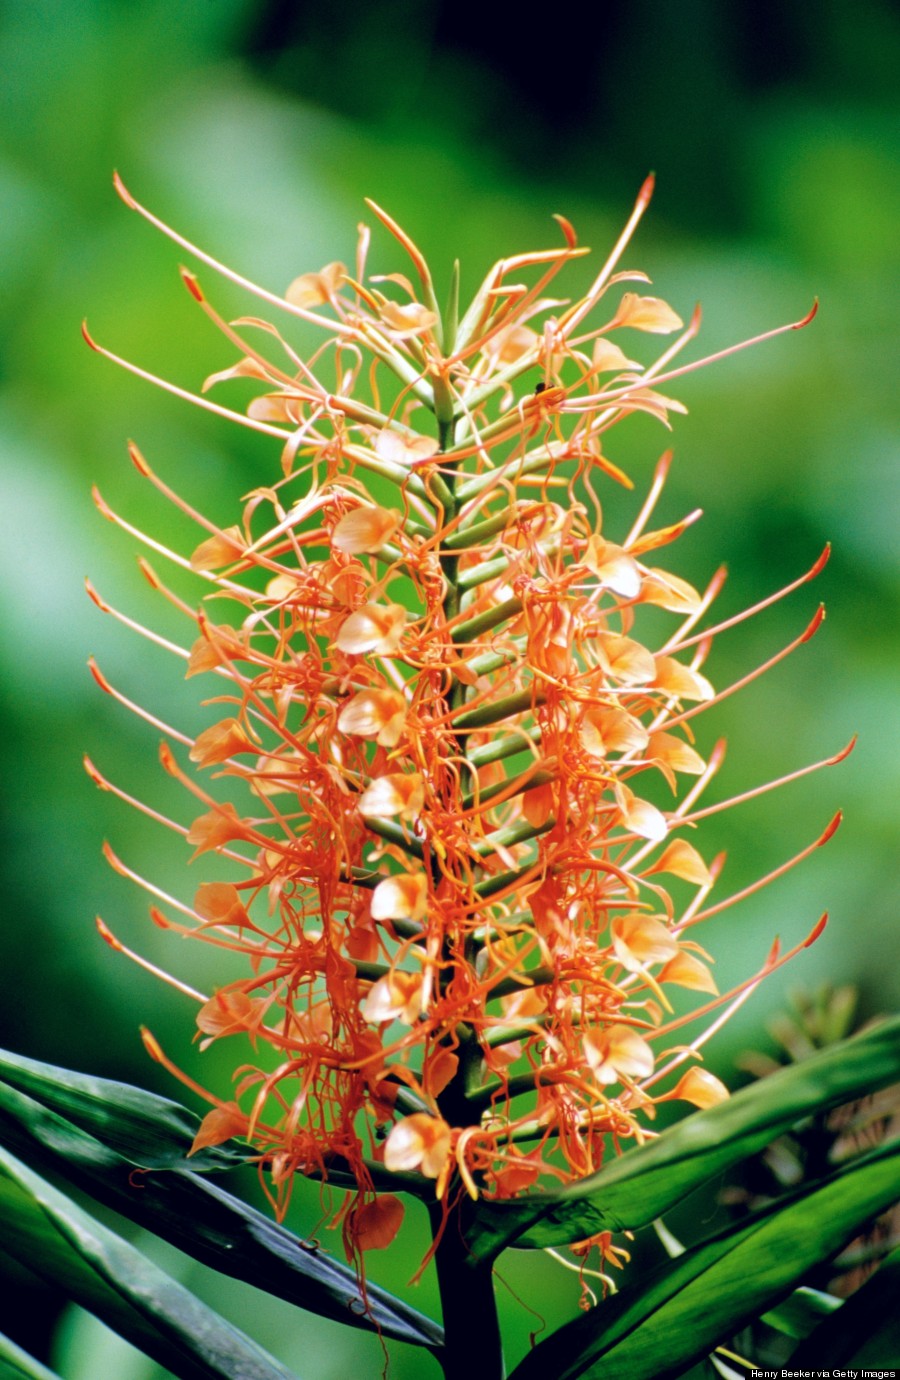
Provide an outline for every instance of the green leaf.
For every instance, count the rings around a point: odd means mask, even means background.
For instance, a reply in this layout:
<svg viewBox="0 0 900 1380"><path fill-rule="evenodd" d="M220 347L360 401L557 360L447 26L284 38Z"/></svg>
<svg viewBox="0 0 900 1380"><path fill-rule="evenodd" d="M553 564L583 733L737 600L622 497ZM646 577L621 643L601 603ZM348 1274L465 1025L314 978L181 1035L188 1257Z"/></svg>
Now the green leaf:
<svg viewBox="0 0 900 1380"><path fill-rule="evenodd" d="M60 1377L18 1346L11 1339L0 1333L0 1380L60 1380Z"/></svg>
<svg viewBox="0 0 900 1380"><path fill-rule="evenodd" d="M0 1079L65 1117L75 1126L83 1128L133 1164L146 1168L190 1167L194 1172L229 1169L246 1162L250 1152L235 1146L206 1148L188 1161L187 1155L201 1122L198 1116L174 1101L129 1085L42 1063L0 1049Z"/></svg>
<svg viewBox="0 0 900 1380"><path fill-rule="evenodd" d="M690 1115L645 1146L627 1152L597 1174L555 1192L496 1203L481 1203L467 1239L473 1265L494 1257L507 1245L541 1248L581 1240L604 1230L632 1229L647 1224L682 1200L687 1194L742 1159L755 1154L802 1117L865 1095L900 1079L900 1018L892 1018L853 1038L745 1087L724 1103Z"/></svg>
<svg viewBox="0 0 900 1380"><path fill-rule="evenodd" d="M181 1380L293 1380L292 1374L251 1339L222 1318L111 1231L97 1223L72 1202L8 1153L0 1150L0 1208L5 1250L93 1314Z"/></svg>
<svg viewBox="0 0 900 1380"><path fill-rule="evenodd" d="M183 1169L146 1172L84 1130L29 1097L0 1083L0 1142L33 1166L58 1176L217 1271L242 1280L316 1314L414 1344L436 1349L443 1343L442 1329L436 1324L374 1284L367 1286L367 1310L354 1272L201 1175ZM122 1144L123 1136L112 1115L104 1127L116 1144Z"/></svg>
<svg viewBox="0 0 900 1380"><path fill-rule="evenodd" d="M842 1304L839 1310L820 1324L791 1356L791 1366L820 1366L826 1356L830 1366L845 1365L879 1368L900 1366L900 1311L896 1305L900 1294L900 1247L886 1257L874 1275Z"/></svg>
<svg viewBox="0 0 900 1380"><path fill-rule="evenodd" d="M804 1338L827 1317L843 1306L844 1300L814 1288L800 1287L782 1303L762 1316L763 1322L786 1335L796 1338Z"/></svg>
<svg viewBox="0 0 900 1380"><path fill-rule="evenodd" d="M835 1254L858 1231L860 1222L881 1212L895 1200L900 1166L900 1141L894 1141L809 1191L800 1192L686 1251L540 1343L512 1373L511 1380L672 1380L734 1333L785 1298L812 1267Z"/></svg>

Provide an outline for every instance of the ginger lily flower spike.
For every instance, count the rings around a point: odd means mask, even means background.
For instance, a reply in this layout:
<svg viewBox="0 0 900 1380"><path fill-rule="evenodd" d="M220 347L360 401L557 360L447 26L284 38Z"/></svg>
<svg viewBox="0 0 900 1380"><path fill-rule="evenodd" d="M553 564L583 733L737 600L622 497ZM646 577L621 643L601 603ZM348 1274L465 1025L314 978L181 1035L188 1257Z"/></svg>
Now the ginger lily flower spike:
<svg viewBox="0 0 900 1380"><path fill-rule="evenodd" d="M227 858L232 880L202 880L190 905L170 897L107 850L110 864L150 892L157 924L244 957L246 971L203 994L162 973L191 999L203 1047L224 1039L237 1046L234 1090L198 1088L146 1033L148 1051L209 1104L194 1149L238 1137L250 1142L275 1213L284 1215L297 1172L350 1190L333 1212L351 1260L392 1241L404 1213L398 1191L428 1203L440 1252L460 1252L460 1221L477 1205L584 1179L624 1145L649 1139L656 1106L672 1099L706 1109L728 1095L702 1062L702 1045L763 978L793 956L775 943L741 984L720 994L699 926L826 842L838 819L803 852L737 895L709 900L723 860L704 857L700 820L741 801L700 805L724 752L694 739L697 718L811 638L822 611L774 658L717 692L703 668L716 637L814 578L828 553L745 613L716 625L708 616L724 572L700 592L671 570L663 553L698 515L658 528L651 521L672 457L664 453L628 532L603 530L599 486L633 484L605 451L610 430L635 411L669 424L685 408L667 390L678 378L753 341L687 364L676 362L699 330L618 265L652 194L649 178L619 239L583 297L571 303L547 294L562 270L585 253L562 216L560 246L500 260L461 314L456 271L444 311L422 253L390 216L370 201L373 219L407 251L411 274L368 275L369 227L361 226L354 268L336 262L297 278L280 298L220 264L143 208L116 178L124 202L201 263L276 309L283 322L222 319L193 271L181 270L187 290L237 355L196 394L149 374L85 336L94 350L198 406L274 440L279 461L221 528L171 489L133 444L136 471L197 523L201 539L189 555L170 550L123 520L97 495L99 510L173 565L195 571L202 594L196 607L182 600L147 561L143 573L185 616L184 646L165 641L89 590L97 606L169 650L210 687L211 724L194 739L123 697L92 662L99 685L164 733L160 761L192 799L184 821L152 818L184 836L194 859ZM236 377L261 385L245 414L214 401ZM292 317L322 332L321 344L304 360L290 344ZM669 341L649 366L630 358L645 335ZM673 988L697 994L691 1017L673 1014ZM643 631L648 605L669 617L662 637ZM842 758L841 754L759 786L755 795ZM96 784L136 803L89 763ZM756 340L807 325L811 313Z"/></svg>

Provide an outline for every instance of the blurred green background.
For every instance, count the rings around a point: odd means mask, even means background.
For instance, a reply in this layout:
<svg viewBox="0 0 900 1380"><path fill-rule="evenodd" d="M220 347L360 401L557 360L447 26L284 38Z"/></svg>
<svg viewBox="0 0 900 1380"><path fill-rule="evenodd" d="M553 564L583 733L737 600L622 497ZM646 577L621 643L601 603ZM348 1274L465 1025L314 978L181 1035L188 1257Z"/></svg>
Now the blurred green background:
<svg viewBox="0 0 900 1380"><path fill-rule="evenodd" d="M699 504L706 516L677 546L676 571L702 582L725 560L731 576L718 608L727 615L801 573L830 539L835 553L819 582L717 644L708 671L723 686L797 634L823 597L830 615L819 637L771 675L702 721L702 743L726 734L730 755L715 787L719 799L837 750L857 731L860 745L848 762L708 824L704 852L729 849L724 889L741 887L809 842L841 805L847 820L828 850L706 931L722 987L760 963L776 933L795 943L827 906L832 922L818 945L761 991L720 1039L711 1063L726 1075L793 984L858 982L866 1016L897 1006L898 578L900 574L896 406L898 166L898 12L885 0L794 4L701 0L597 6L588 20L554 8L492 28L484 4L407 0L316 6L282 0L9 0L0 10L0 301L1 629L3 814L0 1042L25 1054L176 1093L144 1056L136 1028L145 1021L177 1059L226 1090L230 1053L195 1054L189 1005L100 943L91 919L99 911L122 939L202 988L215 985L214 953L196 952L151 927L142 895L105 868L98 849L106 836L128 863L184 898L195 888L179 841L92 787L79 768L82 751L133 794L188 821L192 808L156 766L156 734L99 694L84 665L92 651L111 680L190 732L208 721L172 659L101 617L81 590L85 574L118 606L174 636L184 631L135 570L137 543L102 522L89 499L92 482L132 521L190 550L197 536L140 481L124 450L132 436L161 475L224 526L237 518L236 499L276 470L275 449L120 373L81 344L81 317L104 344L190 388L232 358L177 282L178 250L123 208L109 184L115 166L141 201L235 268L275 290L330 259L351 257L366 194L385 205L426 250L439 282L459 255L468 291L497 256L557 242L550 213L565 212L599 255L612 243L648 168L658 173L656 199L626 257L683 316L704 303L703 353L804 314L816 294L823 305L815 325L684 380L675 391L691 410L674 428L675 467L660 515L670 521ZM169 1253L165 1261L310 1380L381 1371L378 1344L207 1279ZM60 1302L16 1272L0 1291L0 1324L53 1360L67 1380L157 1380L158 1371L70 1312L50 1352L24 1318L23 1297L50 1315ZM511 1354L521 1354L540 1321L515 1300L536 1301L551 1326L576 1310L577 1279L513 1253L503 1260ZM640 494L667 437L647 419L633 419L610 442L610 456L633 473ZM402 1290L423 1242L412 1225L406 1254L372 1262L372 1276ZM206 271L202 280L226 316L256 308ZM299 1195L290 1224L307 1231L318 1219L316 1195ZM397 1348L395 1377L419 1376L430 1364ZM387 237L376 235L371 266L399 267ZM629 504L610 494L608 534L627 521ZM427 1280L417 1302L436 1307Z"/></svg>

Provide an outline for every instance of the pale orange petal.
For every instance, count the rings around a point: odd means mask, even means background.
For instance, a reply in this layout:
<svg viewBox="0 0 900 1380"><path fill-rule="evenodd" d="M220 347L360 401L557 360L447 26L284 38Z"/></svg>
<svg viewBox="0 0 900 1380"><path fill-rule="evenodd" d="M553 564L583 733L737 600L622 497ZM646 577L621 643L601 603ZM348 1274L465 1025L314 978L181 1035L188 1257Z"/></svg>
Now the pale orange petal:
<svg viewBox="0 0 900 1380"><path fill-rule="evenodd" d="M342 623L335 641L340 650L358 655L370 652L381 654L390 654L397 651L402 639L406 624L406 611L402 605L392 603L387 605L368 603L353 613Z"/></svg>
<svg viewBox="0 0 900 1380"><path fill-rule="evenodd" d="M360 1250L384 1249L392 1243L402 1223L405 1211L403 1203L393 1194L380 1194L378 1197L358 1208L353 1216L352 1229L353 1240Z"/></svg>
<svg viewBox="0 0 900 1380"><path fill-rule="evenodd" d="M375 887L372 893L370 907L372 917L377 920L406 919L417 921L423 919L427 911L428 897L428 883L424 873L413 874L401 873L386 878Z"/></svg>
<svg viewBox="0 0 900 1380"><path fill-rule="evenodd" d="M714 978L705 964L693 955L682 950L659 971L658 978L659 983L671 983L688 989L707 992L715 995L718 991Z"/></svg>
<svg viewBox="0 0 900 1380"><path fill-rule="evenodd" d="M366 788L358 802L359 811L364 817L383 818L401 817L410 819L420 814L424 804L424 782L419 773L392 773L377 778Z"/></svg>
<svg viewBox="0 0 900 1380"><path fill-rule="evenodd" d="M236 1135L245 1134L247 1127L247 1118L241 1112L236 1103L226 1103L221 1106L213 1108L202 1120L188 1154L190 1156L207 1147L221 1144Z"/></svg>
<svg viewBox="0 0 900 1380"><path fill-rule="evenodd" d="M189 754L191 760L201 766L207 766L219 763L238 753L257 750L257 745L253 743L238 720L230 717L210 727L199 734Z"/></svg>
<svg viewBox="0 0 900 1380"><path fill-rule="evenodd" d="M239 527L233 526L206 539L195 549L190 559L191 568L198 572L217 569L233 563L242 556L245 544Z"/></svg>
<svg viewBox="0 0 900 1380"><path fill-rule="evenodd" d="M345 554L377 553L389 540L401 522L401 513L377 506L363 505L345 514L336 524L332 533L331 543L334 548Z"/></svg>
<svg viewBox="0 0 900 1380"><path fill-rule="evenodd" d="M649 964L664 963L673 958L678 952L677 942L665 924L658 920L641 912L631 912L613 919L611 926L611 934L614 952L620 963L630 971L636 971Z"/></svg>
<svg viewBox="0 0 900 1380"><path fill-rule="evenodd" d="M713 880L701 856L691 844L683 839L674 839L669 843L655 863L647 870L648 874L666 872L698 885L709 885Z"/></svg>
<svg viewBox="0 0 900 1380"><path fill-rule="evenodd" d="M338 717L338 727L340 731L365 738L374 738L383 746L394 747L401 735L406 716L407 704L403 695L397 690L372 688L358 692L344 705Z"/></svg>
<svg viewBox="0 0 900 1380"><path fill-rule="evenodd" d="M656 672L653 682L655 686L681 699L696 701L708 701L715 697L715 692L709 681L698 672L671 657L661 655L656 657Z"/></svg>
<svg viewBox="0 0 900 1380"><path fill-rule="evenodd" d="M681 328L683 324L682 320L662 299L625 292L613 321L607 329L627 327L647 332L665 334Z"/></svg>
<svg viewBox="0 0 900 1380"><path fill-rule="evenodd" d="M704 1069L694 1066L685 1073L668 1096L674 1099L689 1101L699 1108L707 1108L727 1100L730 1094L724 1084L716 1077Z"/></svg>

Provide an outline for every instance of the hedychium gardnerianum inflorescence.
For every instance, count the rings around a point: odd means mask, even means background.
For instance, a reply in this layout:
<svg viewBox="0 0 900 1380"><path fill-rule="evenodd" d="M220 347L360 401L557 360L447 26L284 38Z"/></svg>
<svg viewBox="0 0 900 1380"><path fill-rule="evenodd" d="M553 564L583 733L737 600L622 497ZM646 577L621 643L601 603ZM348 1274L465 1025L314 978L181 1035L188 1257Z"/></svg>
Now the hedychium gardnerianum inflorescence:
<svg viewBox="0 0 900 1380"><path fill-rule="evenodd" d="M828 555L751 609L717 624L707 618L725 575L719 569L702 593L656 561L698 515L655 529L651 521L671 460L666 452L627 533L605 534L597 481L632 484L603 451L610 428L637 410L662 422L684 408L659 387L755 340L684 365L675 362L699 329L699 312L685 325L665 301L628 289L607 307L611 289L649 280L617 265L651 195L649 178L619 239L583 297L571 302L545 295L559 271L584 254L563 217L561 246L498 261L461 315L457 270L443 311L422 253L379 206L370 210L409 254L413 275L366 276L369 229L361 227L355 269L336 263L296 279L281 298L233 273L151 215L115 180L125 202L202 263L325 336L305 359L269 321L221 319L192 272L181 271L190 294L239 355L195 395L112 354L84 333L92 348L179 396L278 442L281 468L247 496L233 526L219 527L173 491L131 444L137 472L196 522L205 536L187 557L127 524L97 495L101 513L207 586L197 606L186 602L143 560L146 578L194 627L182 646L142 627L88 587L97 606L163 646L211 685L217 719L194 739L124 697L92 662L99 685L163 732L162 764L198 802L189 825L156 816L195 850L230 860L234 880L204 882L186 905L106 851L112 865L151 892L156 923L247 957L246 975L203 994L162 973L195 1001L202 1042L240 1040L238 1080L231 1096L196 1086L146 1034L148 1050L211 1105L195 1147L244 1136L255 1148L266 1193L282 1215L297 1171L350 1189L336 1215L350 1256L390 1243L404 1214L397 1189L430 1202L441 1264L462 1247L448 1215L481 1198L506 1198L594 1173L611 1148L648 1137L655 1106L670 1099L704 1107L728 1095L702 1064L702 1045L761 980L817 936L822 922L790 953L774 948L739 986L720 994L696 927L793 866L832 834L837 819L806 849L736 895L709 900L722 860L703 858L694 825L748 797L699 805L724 751L695 747L694 720L809 640L822 614L771 660L717 692L702 670L714 638L813 579ZM262 386L245 414L211 401L206 389L241 377ZM673 338L649 367L632 360L618 342L626 331ZM648 606L671 620L663 639L642 632ZM687 1016L674 1013L671 993L690 989L700 1005ZM753 796L827 764L821 761L748 793ZM659 777L670 794L669 809L651 802ZM756 340L807 325L813 312ZM89 763L96 784L122 792Z"/></svg>

